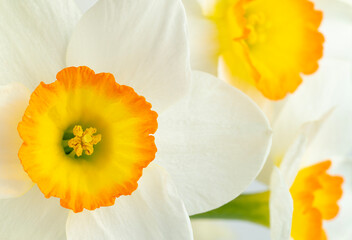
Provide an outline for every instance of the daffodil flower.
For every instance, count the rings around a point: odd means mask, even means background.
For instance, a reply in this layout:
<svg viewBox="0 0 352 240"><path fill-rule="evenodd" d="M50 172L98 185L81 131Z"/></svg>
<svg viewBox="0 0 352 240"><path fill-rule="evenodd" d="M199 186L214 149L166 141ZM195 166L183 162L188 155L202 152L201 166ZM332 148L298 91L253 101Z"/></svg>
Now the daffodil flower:
<svg viewBox="0 0 352 240"><path fill-rule="evenodd" d="M272 0L184 0L187 12L191 35L192 64L194 68L214 73L227 72L225 79L245 91L252 91L256 88L267 98L273 100L283 99L289 93L293 93L302 81L301 74L312 74L318 69L318 60L322 57L324 37L318 30L322 19L322 12L315 10L313 3L307 0L286 0L282 1Z"/></svg>
<svg viewBox="0 0 352 240"><path fill-rule="evenodd" d="M273 145L267 161L258 178L269 186L270 192L247 194L242 195L229 203L212 211L194 216L194 218L220 218L248 220L269 227L271 231L271 239L276 240L292 239L297 240L322 239L349 239L351 233L347 223L352 213L352 183L351 179L352 163L350 156L352 149L352 128L348 123L352 117L351 96L352 85L351 76L351 63L341 60L326 59L322 61L322 69L297 91L295 95L289 96L279 112L273 113Z"/></svg>
<svg viewBox="0 0 352 240"><path fill-rule="evenodd" d="M271 132L267 119L255 104L237 90L205 73L191 72L185 15L181 2L177 0L101 0L82 17L72 0L57 0L17 1L1 1L0 16L0 44L1 48L0 93L0 239L112 239L193 239L189 216L218 207L239 195L260 171L271 143Z"/></svg>
<svg viewBox="0 0 352 240"><path fill-rule="evenodd" d="M272 239L287 239L291 238L296 240L315 239L340 239L346 232L346 225L342 224L340 218L351 215L352 209L348 205L351 200L351 191L350 174L347 169L351 170L351 162L348 157L352 149L351 140L352 130L348 123L352 115L352 109L350 105L351 97L349 93L352 89L351 80L351 64L346 61L327 59L322 62L322 68L318 73L298 90L294 96L290 96L284 106L278 114L273 125L273 145L268 162L258 179L270 184L271 193L270 200L270 224L272 232ZM339 232L327 227L329 223L339 222L341 226ZM309 100L309 107L306 105Z"/></svg>
<svg viewBox="0 0 352 240"><path fill-rule="evenodd" d="M351 38L351 6L339 1L314 0L319 9L323 9L325 18L322 24L322 31L326 37L325 56L322 60L320 69L314 75L306 77L307 81L291 96L280 102L268 101L262 98L255 99L269 117L273 127L273 144L271 152L259 179L270 186L270 195L265 193L250 195L244 195L219 209L197 216L200 217L219 217L235 218L248 220L271 227L272 239L280 240L293 238L297 240L314 239L350 239L352 233L346 224L351 219L352 209L350 204L352 200L351 163L349 156L352 151L352 130L350 122L352 116L351 99L352 82ZM242 203L250 198L255 198L256 211L261 213L254 216L249 215L252 205ZM268 203L270 198L270 222L268 217L269 213ZM253 97L253 92L245 91ZM264 208L259 209L259 205Z"/></svg>

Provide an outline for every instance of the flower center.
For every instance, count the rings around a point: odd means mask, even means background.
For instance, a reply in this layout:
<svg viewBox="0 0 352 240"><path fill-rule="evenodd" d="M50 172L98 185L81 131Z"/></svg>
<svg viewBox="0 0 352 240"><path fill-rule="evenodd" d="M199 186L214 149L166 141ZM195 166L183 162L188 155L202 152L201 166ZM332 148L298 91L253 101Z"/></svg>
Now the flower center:
<svg viewBox="0 0 352 240"><path fill-rule="evenodd" d="M247 21L247 22L246 26L249 31L248 37L247 37L246 41L248 45L254 45L257 43L262 43L266 41L267 37L267 32L270 27L270 23L266 18L265 14L261 12L257 13L251 13L246 17Z"/></svg>
<svg viewBox="0 0 352 240"><path fill-rule="evenodd" d="M332 176L326 172L331 167L331 161L325 161L300 170L290 190L293 200L294 206L291 235L294 240L310 240L312 239L323 240L327 239L323 226L323 220L330 220L336 217L339 211L338 201L342 195L342 188L343 178L338 176Z"/></svg>
<svg viewBox="0 0 352 240"><path fill-rule="evenodd" d="M144 169L155 158L156 148L153 135L157 128L157 113L151 110L151 104L129 87L116 83L113 75L108 73L95 74L93 70L86 67L70 67L64 69L57 74L57 80L50 84L41 83L34 91L22 120L17 127L23 143L19 151L19 157L24 169L32 180L47 198L52 197L60 198L60 203L63 207L71 209L75 212L80 212L84 209L93 210L100 207L113 205L117 197L130 194L137 189L139 179L142 175Z"/></svg>
<svg viewBox="0 0 352 240"><path fill-rule="evenodd" d="M92 155L94 151L94 147L93 146L97 144L101 141L101 134L95 135L93 135L97 132L96 128L88 127L83 133L83 129L80 125L76 125L73 129L73 134L76 136L68 141L68 145L69 147L74 149L75 154L79 157L82 156L83 151L84 151L86 155Z"/></svg>

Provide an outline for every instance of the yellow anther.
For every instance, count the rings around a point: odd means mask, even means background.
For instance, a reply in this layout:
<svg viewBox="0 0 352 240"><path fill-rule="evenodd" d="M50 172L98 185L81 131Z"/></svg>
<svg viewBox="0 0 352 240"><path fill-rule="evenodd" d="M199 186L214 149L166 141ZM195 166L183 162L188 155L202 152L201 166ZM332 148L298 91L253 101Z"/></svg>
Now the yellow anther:
<svg viewBox="0 0 352 240"><path fill-rule="evenodd" d="M97 131L96 129L91 127L86 129L83 133L83 131L82 127L80 125L76 125L73 129L73 134L76 136L68 141L68 146L74 149L76 156L80 157L83 153L84 150L86 155L92 155L94 151L94 147L92 147L101 141L101 134L95 135L94 135Z"/></svg>
<svg viewBox="0 0 352 240"><path fill-rule="evenodd" d="M81 126L80 125L76 125L73 129L73 133L75 136L82 137L83 133L83 130Z"/></svg>

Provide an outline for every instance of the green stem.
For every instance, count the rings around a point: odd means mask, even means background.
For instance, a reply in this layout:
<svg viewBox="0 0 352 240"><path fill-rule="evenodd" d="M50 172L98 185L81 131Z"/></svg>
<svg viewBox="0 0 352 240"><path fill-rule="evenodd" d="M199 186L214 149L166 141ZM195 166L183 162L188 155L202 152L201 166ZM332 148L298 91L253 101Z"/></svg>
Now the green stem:
<svg viewBox="0 0 352 240"><path fill-rule="evenodd" d="M191 219L209 218L216 219L232 219L243 220L253 222L268 227L270 226L269 207L269 201L270 191L258 193L252 194L243 194L238 197L230 202L218 208L211 211L191 216Z"/></svg>

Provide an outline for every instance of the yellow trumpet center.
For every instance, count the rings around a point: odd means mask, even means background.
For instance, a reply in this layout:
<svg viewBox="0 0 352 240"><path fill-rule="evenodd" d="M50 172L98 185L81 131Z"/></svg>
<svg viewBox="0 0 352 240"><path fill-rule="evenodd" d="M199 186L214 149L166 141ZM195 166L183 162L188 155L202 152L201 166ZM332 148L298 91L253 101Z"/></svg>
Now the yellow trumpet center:
<svg viewBox="0 0 352 240"><path fill-rule="evenodd" d="M95 135L93 135L97 132L96 128L91 128L93 127L87 128L83 133L83 129L80 125L76 125L73 129L73 134L76 136L68 141L68 145L69 147L74 149L76 156L81 157L84 150L86 155L92 155L94 151L94 147L93 146L97 144L101 141L101 134Z"/></svg>
<svg viewBox="0 0 352 240"><path fill-rule="evenodd" d="M32 180L47 198L52 197L60 198L60 203L63 207L71 209L75 212L80 212L84 209L93 210L100 207L113 205L117 197L130 194L137 189L139 180L145 167L154 159L157 151L153 135L157 129L157 113L151 110L152 105L130 87L118 84L111 73L96 73L87 67L70 67L64 69L57 74L57 80L50 84L41 83L34 91L22 120L17 127L23 143L19 151L19 157L24 169Z"/></svg>

